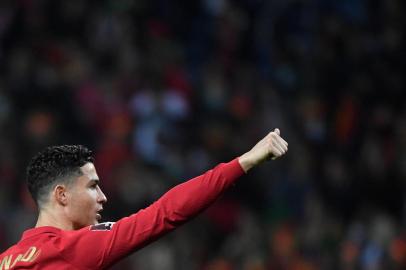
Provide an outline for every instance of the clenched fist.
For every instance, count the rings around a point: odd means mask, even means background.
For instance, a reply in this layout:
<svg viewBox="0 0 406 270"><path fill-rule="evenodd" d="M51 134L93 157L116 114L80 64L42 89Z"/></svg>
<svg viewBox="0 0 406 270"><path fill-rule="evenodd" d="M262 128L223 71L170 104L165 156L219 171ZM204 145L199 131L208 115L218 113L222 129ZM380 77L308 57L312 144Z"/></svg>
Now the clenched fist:
<svg viewBox="0 0 406 270"><path fill-rule="evenodd" d="M239 158L239 162L244 171L246 172L253 167L261 163L266 160L270 159L274 160L280 157L286 153L288 149L288 144L280 135L279 129L275 129L275 130L271 132L256 144L251 150L244 154Z"/></svg>

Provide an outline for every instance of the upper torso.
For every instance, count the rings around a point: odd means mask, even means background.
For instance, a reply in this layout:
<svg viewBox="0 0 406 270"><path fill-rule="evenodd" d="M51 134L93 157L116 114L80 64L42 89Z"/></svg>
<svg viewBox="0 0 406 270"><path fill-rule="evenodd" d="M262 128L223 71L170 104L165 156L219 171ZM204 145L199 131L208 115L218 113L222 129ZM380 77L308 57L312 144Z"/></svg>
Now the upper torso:
<svg viewBox="0 0 406 270"><path fill-rule="evenodd" d="M26 231L19 242L0 255L0 270L32 269L37 270L73 269L77 270L106 269L124 257L154 241L163 235L179 226L195 216L217 199L220 194L234 183L236 179L244 173L237 159L227 163L223 163L201 175L179 185L171 189L158 200L149 206L128 217L123 218L115 223L108 222L86 227L79 230L71 231L62 230L54 227L47 226L31 229Z"/></svg>
<svg viewBox="0 0 406 270"><path fill-rule="evenodd" d="M74 265L65 259L58 249L58 245L62 242L61 237L61 230L51 227L42 227L29 230L24 233L22 238L18 243L7 250L7 251L0 255L0 270L19 269L49 270L54 269L62 270L63 269L87 269Z"/></svg>

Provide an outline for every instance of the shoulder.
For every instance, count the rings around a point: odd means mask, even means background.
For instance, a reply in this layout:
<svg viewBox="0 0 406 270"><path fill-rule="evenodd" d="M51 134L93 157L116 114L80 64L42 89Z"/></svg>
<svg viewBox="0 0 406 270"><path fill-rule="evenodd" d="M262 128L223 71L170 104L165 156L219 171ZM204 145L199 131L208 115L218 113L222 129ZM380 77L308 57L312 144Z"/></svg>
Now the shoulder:
<svg viewBox="0 0 406 270"><path fill-rule="evenodd" d="M1 258L7 255L7 254L12 253L13 250L16 249L17 245L14 245L10 247L3 251L1 251L0 256L0 260L1 262Z"/></svg>

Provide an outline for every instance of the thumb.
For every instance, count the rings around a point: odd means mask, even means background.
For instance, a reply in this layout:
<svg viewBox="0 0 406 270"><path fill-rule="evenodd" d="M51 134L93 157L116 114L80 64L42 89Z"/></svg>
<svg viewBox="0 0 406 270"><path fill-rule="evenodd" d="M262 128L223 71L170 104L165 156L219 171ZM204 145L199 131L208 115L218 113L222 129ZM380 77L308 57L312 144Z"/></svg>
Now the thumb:
<svg viewBox="0 0 406 270"><path fill-rule="evenodd" d="M275 128L274 131L277 135L280 135L280 130L277 128Z"/></svg>

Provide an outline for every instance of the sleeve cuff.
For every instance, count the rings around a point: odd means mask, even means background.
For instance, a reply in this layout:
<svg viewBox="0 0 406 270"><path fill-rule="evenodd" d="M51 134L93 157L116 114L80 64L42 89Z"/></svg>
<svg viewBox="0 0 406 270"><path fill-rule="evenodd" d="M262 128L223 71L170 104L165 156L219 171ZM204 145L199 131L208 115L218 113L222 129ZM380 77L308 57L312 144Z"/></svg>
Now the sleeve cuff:
<svg viewBox="0 0 406 270"><path fill-rule="evenodd" d="M226 165L224 169L223 174L227 179L235 179L240 177L245 174L245 173L238 160L238 158L235 158L235 159L225 164Z"/></svg>

